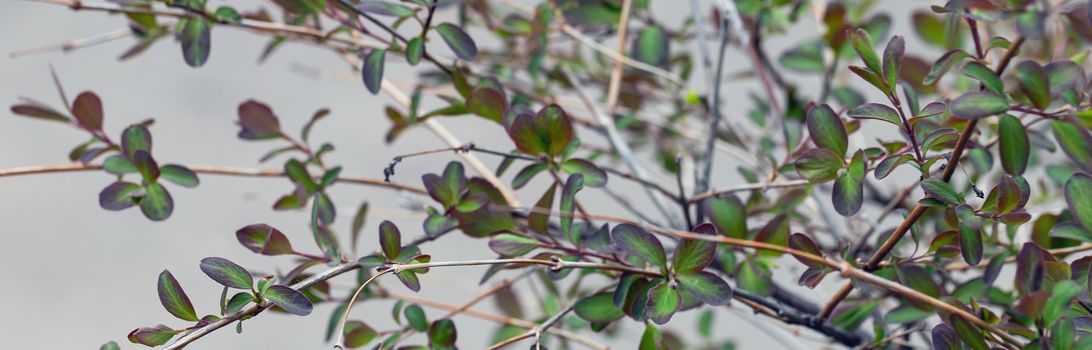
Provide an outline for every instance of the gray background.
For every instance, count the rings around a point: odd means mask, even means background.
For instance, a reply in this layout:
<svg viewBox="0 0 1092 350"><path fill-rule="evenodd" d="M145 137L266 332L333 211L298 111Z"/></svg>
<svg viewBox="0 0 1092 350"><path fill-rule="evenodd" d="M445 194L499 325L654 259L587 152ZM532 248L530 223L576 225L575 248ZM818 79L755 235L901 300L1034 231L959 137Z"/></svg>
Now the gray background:
<svg viewBox="0 0 1092 350"><path fill-rule="evenodd" d="M99 12L76 13L54 5L5 0L0 16L0 101L11 105L22 95L60 106L48 69L53 63L71 99L80 91L93 90L104 100L107 131L114 136L131 123L154 117L155 157L162 162L250 167L276 167L279 162L261 165L256 161L274 142L244 142L235 137L236 106L250 97L270 104L287 130L296 131L317 108L328 107L334 112L314 129L312 139L337 144L329 163L344 165L346 174L381 177L381 170L394 155L443 145L424 128L411 129L391 146L381 140L389 125L381 111L391 101L384 96L369 96L341 59L325 50L304 44L286 43L265 65L254 64L267 38L234 28L214 28L211 60L199 70L185 66L176 43L164 40L133 60L121 63L115 58L135 41L130 38L65 54L55 52L14 59L6 53L107 32L126 26L123 18ZM156 296L155 283L158 272L169 268L185 288L200 313L216 313L220 288L198 271L197 262L205 256L226 256L255 271L290 270L288 259L256 256L238 245L233 230L260 221L284 230L300 250L315 252L303 212L271 212L271 202L292 188L287 180L205 176L197 189L170 187L177 206L172 218L162 223L149 222L136 210L110 213L97 207L97 192L113 180L102 172L0 178L0 226L5 229L0 246L0 261L8 272L0 292L0 336L8 348L92 348L113 339L126 348L138 348L124 339L132 328L162 323L177 327L184 324L163 311ZM190 347L194 349L249 348L307 349L326 348L322 340L330 310L324 306L307 318L267 314L246 323L243 336L228 330L216 332ZM67 163L67 151L87 138L81 132L59 124L15 117L4 108L0 122L0 168ZM399 207L406 199L387 189L344 185L332 192L341 215L335 227L344 235L356 205L368 200L374 208L360 248L376 249L374 230L379 218L393 219L408 237L420 235L420 217ZM469 268L424 276L422 296L459 304L476 294L481 269ZM748 311L717 313L717 339L733 338L741 348L773 348L785 346L755 326ZM497 149L511 149L510 140L497 137L497 126L470 117L443 121L462 140ZM457 237L426 248L438 260L492 257L484 242ZM879 7L895 17L895 32L909 37L908 53L926 50L908 29L908 9L933 2L886 1ZM394 180L417 184L420 173L437 172L452 156L444 154L402 162ZM478 348L492 336L493 324L462 316L458 319L461 347ZM746 93L757 88L753 81L726 81L725 102L733 117L742 118ZM805 20L786 35L771 39L767 46L774 58L789 45L817 34L813 20ZM363 319L378 329L389 329L389 302L368 302L354 310L353 318ZM676 26L690 11L683 1L652 0L657 20ZM643 328L626 320L620 337L613 339L614 348L634 348ZM404 89L412 85L411 69L392 59L387 73ZM692 340L695 312L679 315L669 326ZM341 78L317 78L293 72L291 67L300 64L329 70ZM728 72L746 69L749 64L739 49L728 52ZM611 184L642 207L647 207L643 194L615 179ZM613 202L589 194L588 203L599 212L621 212ZM800 290L817 300L842 284L832 276L815 291ZM773 332L811 347L825 343L813 334L792 335ZM717 173L733 174L733 159L719 155ZM540 184L522 192L524 204L533 202ZM715 178L714 186L733 185L733 178ZM809 77L799 83L814 90L818 78ZM538 310L536 301L524 298L525 310ZM392 279L383 283L396 291L407 292ZM256 2L231 2L241 9L253 8ZM492 302L483 302L477 309L494 310ZM352 281L342 277L337 284L347 287ZM704 92L703 79L691 83ZM791 269L784 284L793 286ZM439 316L443 311L427 310L430 316ZM603 42L613 48L614 38ZM659 177L666 186L671 179Z"/></svg>

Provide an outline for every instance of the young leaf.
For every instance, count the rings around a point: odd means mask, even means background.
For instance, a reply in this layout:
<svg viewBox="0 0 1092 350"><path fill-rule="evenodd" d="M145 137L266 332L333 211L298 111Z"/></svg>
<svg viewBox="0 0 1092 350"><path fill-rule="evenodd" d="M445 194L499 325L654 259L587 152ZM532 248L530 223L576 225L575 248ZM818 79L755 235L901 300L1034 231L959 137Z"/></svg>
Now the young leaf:
<svg viewBox="0 0 1092 350"><path fill-rule="evenodd" d="M201 271L215 281L223 286L240 289L251 289L254 284L253 278L249 271L242 267L227 259L216 257L208 257L201 260L200 267Z"/></svg>
<svg viewBox="0 0 1092 350"><path fill-rule="evenodd" d="M311 313L313 306L311 302L308 298L298 291L289 287L282 285L273 285L268 288L262 296L270 302L276 305L285 311L292 314L300 316L305 316Z"/></svg>
<svg viewBox="0 0 1092 350"><path fill-rule="evenodd" d="M614 244L623 251L630 255L641 259L646 262L658 267L663 271L667 271L666 260L666 256L662 244L657 238L640 227L630 224L619 224L614 227L611 232L611 239Z"/></svg>
<svg viewBox="0 0 1092 350"><path fill-rule="evenodd" d="M985 91L976 91L966 93L953 100L949 105L952 114L957 117L965 119L977 119L993 115L1002 113L1009 110L1009 105L1007 99L1001 95Z"/></svg>
<svg viewBox="0 0 1092 350"><path fill-rule="evenodd" d="M863 29L858 29L850 33L850 39L855 50L868 69L878 74L884 72L880 58L872 45L872 40L868 32Z"/></svg>
<svg viewBox="0 0 1092 350"><path fill-rule="evenodd" d="M687 274L681 274L677 276L677 280L681 289L691 293L696 298L709 305L724 305L730 302L733 292L730 286L722 279L716 275L709 272L702 271L697 273Z"/></svg>
<svg viewBox="0 0 1092 350"><path fill-rule="evenodd" d="M253 252L271 256L276 255L289 254L293 252L290 242L286 236L280 231L266 224L254 224L242 228L236 231L236 236L241 245Z"/></svg>
<svg viewBox="0 0 1092 350"><path fill-rule="evenodd" d="M889 86L895 87L898 78L901 64L905 49L905 43L903 37L895 34L889 41L884 51L883 64L883 72Z"/></svg>
<svg viewBox="0 0 1092 350"><path fill-rule="evenodd" d="M454 52L457 57L463 60L469 61L474 60L478 52L477 46L471 37L465 33L462 29L455 25L450 23L441 23L433 27L441 36L450 49Z"/></svg>
<svg viewBox="0 0 1092 350"><path fill-rule="evenodd" d="M362 68L362 79L368 91L374 95L379 92L383 78L386 49L373 49L364 56Z"/></svg>
<svg viewBox="0 0 1092 350"><path fill-rule="evenodd" d="M662 280L648 291L647 308L647 314L650 320L657 324L663 325L669 321L675 312L679 310L681 302L681 297L677 290L669 286L667 282Z"/></svg>
<svg viewBox="0 0 1092 350"><path fill-rule="evenodd" d="M838 157L845 157L848 142L846 129L840 117L827 105L824 104L811 109L807 114L807 126L813 142L819 147L833 151Z"/></svg>
<svg viewBox="0 0 1092 350"><path fill-rule="evenodd" d="M178 282L168 270L164 270L159 276L157 287L159 298L164 308L173 315L183 320L187 321L196 322L198 318L191 302Z"/></svg>
<svg viewBox="0 0 1092 350"><path fill-rule="evenodd" d="M388 220L384 220L380 225L379 230L379 239L382 249L388 260L393 260L399 256L401 252L401 235L398 228L393 223Z"/></svg>
<svg viewBox="0 0 1092 350"><path fill-rule="evenodd" d="M241 129L237 137L247 140L260 140L278 138L282 135L278 119L269 106L263 103L253 100L248 100L238 106L239 125Z"/></svg>
<svg viewBox="0 0 1092 350"><path fill-rule="evenodd" d="M185 18L180 20L182 28L178 34L185 62L192 67L201 67L207 60L210 53L211 40L210 36L211 24L205 17L195 17L193 18Z"/></svg>
<svg viewBox="0 0 1092 350"><path fill-rule="evenodd" d="M103 123L103 109L101 101L95 93L89 91L80 93L73 102L72 107L72 111L78 124L85 129L92 131L102 131Z"/></svg>

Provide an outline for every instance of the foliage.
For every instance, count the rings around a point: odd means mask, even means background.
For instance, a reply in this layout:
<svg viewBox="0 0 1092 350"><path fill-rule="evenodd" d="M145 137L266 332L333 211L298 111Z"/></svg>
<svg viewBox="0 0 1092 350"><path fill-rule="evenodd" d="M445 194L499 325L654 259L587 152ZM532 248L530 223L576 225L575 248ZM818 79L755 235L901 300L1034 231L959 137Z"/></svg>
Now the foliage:
<svg viewBox="0 0 1092 350"><path fill-rule="evenodd" d="M399 142L408 128L427 128L447 136L441 120L478 117L494 136L511 142L510 150L488 150L444 136L449 147L393 157L383 181L342 175L342 167L323 160L335 146L311 141L310 131L332 111L316 110L297 134L285 129L270 103L243 100L236 111L239 139L271 145L259 162L282 161L274 170L222 170L163 163L153 156L153 120L127 126L113 139L107 129L103 100L94 92L81 92L70 102L55 75L62 109L28 99L11 106L12 114L70 125L91 137L70 151L71 166L23 173L99 169L116 178L99 192L99 206L112 212L138 206L149 220L164 221L176 210L170 190L201 185L197 174L283 176L293 185L271 205L274 210L309 210L307 226L317 252L299 252L298 235L259 222L236 230L239 243L253 254L293 257L294 268L279 276L256 274L224 257L204 257L197 267L222 289L218 310L197 310L182 285L196 289L197 281L180 281L164 269L157 281L159 300L181 326L154 325L134 329L127 338L134 343L178 349L221 327L241 324L267 309L307 317L317 304L335 304L326 339L342 347L454 349L459 342L457 321L477 299L442 316L422 307L436 305L397 300L391 313L397 329L376 330L373 314L352 313L352 304L402 295L380 279L389 273L413 293L430 287L427 272L455 266L490 265L479 283L491 283L511 269L521 273L478 296L497 299L503 314L494 343L500 347L525 339L552 347L599 346L579 333L641 328L640 348L730 348L743 335L713 327L715 309L728 305L810 332L845 347L896 348L905 343L944 349L991 348L1092 349L1092 256L1092 116L1084 43L1092 40L1092 5L1079 1L948 1L910 13L913 33L891 34L893 20L876 1L721 1L693 8L693 17L682 23L663 23L649 0L544 1L532 7L500 1L279 0L251 9L215 8L200 0L69 3L74 10L125 13L138 41L121 59L131 59L157 40L176 37L186 64L197 68L214 59L210 38L224 28L250 28L270 38L262 60L288 41L308 43L339 53L359 75L365 91L395 98L382 112L391 125L385 142ZM365 230L371 204L365 201L353 216L347 245L335 229L339 212L329 193L350 184L392 188L423 201L421 228L381 220L376 231ZM485 243L498 259L436 262L429 253L453 231ZM420 177L420 187L394 172L397 164L413 157L453 151L463 157ZM721 94L723 63L739 53L749 70L735 76L755 80L749 100ZM409 95L386 81L385 66L404 61L420 74ZM519 282L541 287L541 317L529 318L512 286ZM681 336L670 320L683 311L697 314L699 338ZM726 149L739 174L700 175ZM790 33L797 44L770 59L763 39ZM334 289L331 279L358 269L352 295ZM613 209L586 207L581 200L604 194L618 203ZM820 295L809 290L840 279L849 280L836 295ZM798 288L775 283L774 275L797 275ZM496 170L483 167L478 155L499 158ZM675 175L674 183L664 187L653 172ZM617 52L595 41L619 42ZM425 344L406 345L415 332ZM433 18L456 12L457 21ZM615 188L643 190L619 195ZM819 32L792 29L816 25ZM814 89L805 77L819 77Z"/></svg>

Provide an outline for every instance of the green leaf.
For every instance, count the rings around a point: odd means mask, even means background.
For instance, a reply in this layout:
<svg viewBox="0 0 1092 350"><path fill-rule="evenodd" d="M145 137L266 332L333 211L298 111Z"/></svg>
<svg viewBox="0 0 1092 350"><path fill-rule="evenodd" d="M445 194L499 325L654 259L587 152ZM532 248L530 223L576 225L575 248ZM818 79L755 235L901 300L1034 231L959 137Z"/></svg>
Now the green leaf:
<svg viewBox="0 0 1092 350"><path fill-rule="evenodd" d="M790 70L803 73L813 73L824 72L827 68L824 62L823 53L824 48L822 42L818 41L811 41L789 49L782 54L777 60L781 65Z"/></svg>
<svg viewBox="0 0 1092 350"><path fill-rule="evenodd" d="M868 32L863 29L858 29L850 33L850 39L853 46L858 55L865 64L867 68L873 72L884 72L880 58L872 45L872 40Z"/></svg>
<svg viewBox="0 0 1092 350"><path fill-rule="evenodd" d="M425 50L424 47L424 40L420 37L414 37L406 44L405 53L406 58L408 63L412 66L417 65L422 57Z"/></svg>
<svg viewBox="0 0 1092 350"><path fill-rule="evenodd" d="M923 80L923 84L932 85L939 81L942 76L956 64L971 56L971 55L960 49L956 49L947 52L938 59L932 66L930 71Z"/></svg>
<svg viewBox="0 0 1092 350"><path fill-rule="evenodd" d="M402 284L412 291L416 292L420 291L421 286L418 277L414 271L404 271L396 274L396 276Z"/></svg>
<svg viewBox="0 0 1092 350"><path fill-rule="evenodd" d="M152 150L152 140L150 132L144 124L136 124L128 127L123 131L121 142L121 153L130 160L135 160L137 151L142 151L150 154Z"/></svg>
<svg viewBox="0 0 1092 350"><path fill-rule="evenodd" d="M948 204L955 205L962 204L964 201L963 196L956 192L954 188L948 183L939 178L930 178L921 182L921 186L925 193Z"/></svg>
<svg viewBox="0 0 1092 350"><path fill-rule="evenodd" d="M612 294L604 292L586 297L578 301L574 306L574 312L583 319L593 323L600 322L609 322L623 317L624 313L614 304Z"/></svg>
<svg viewBox="0 0 1092 350"><path fill-rule="evenodd" d="M211 23L205 17L197 17L180 19L181 25L181 30L178 35L182 50L185 62L192 67L201 67L207 60L210 53L211 38L210 37Z"/></svg>
<svg viewBox="0 0 1092 350"><path fill-rule="evenodd" d="M348 348L358 348L368 344L376 338L378 334L373 328L360 321L348 321L344 327L344 345Z"/></svg>
<svg viewBox="0 0 1092 350"><path fill-rule="evenodd" d="M433 322L428 332L429 342L433 349L440 347L449 347L454 346L457 338L457 334L454 322L449 319L443 319Z"/></svg>
<svg viewBox="0 0 1092 350"><path fill-rule="evenodd" d="M989 348L980 329L976 326L963 319L962 316L953 315L950 319L950 321L955 331L965 344L974 350L988 350Z"/></svg>
<svg viewBox="0 0 1092 350"><path fill-rule="evenodd" d="M503 121L508 104L503 93L493 88L487 87L480 87L473 90L467 100L466 105L469 112L499 123Z"/></svg>
<svg viewBox="0 0 1092 350"><path fill-rule="evenodd" d="M655 66L662 66L667 62L670 52L670 43L669 38L666 33L661 27L654 25L648 25L636 37L633 48L632 57L639 61Z"/></svg>
<svg viewBox="0 0 1092 350"><path fill-rule="evenodd" d="M708 213L710 220L721 234L733 238L746 238L748 234L747 224L746 220L747 214L746 208L740 200L732 194L727 194L707 199L704 204L706 213Z"/></svg>
<svg viewBox="0 0 1092 350"><path fill-rule="evenodd" d="M201 271L218 283L227 287L241 289L252 289L254 282L252 275L244 268L227 259L218 257L208 257L201 260L200 265Z"/></svg>
<svg viewBox="0 0 1092 350"><path fill-rule="evenodd" d="M110 341L100 346L99 350L120 350L120 349L119 345L115 342L114 341Z"/></svg>
<svg viewBox="0 0 1092 350"><path fill-rule="evenodd" d="M967 92L955 99L950 103L949 107L952 114L957 117L965 119L977 119L1005 112L1009 110L1009 105L1007 99L1001 95L985 91Z"/></svg>
<svg viewBox="0 0 1092 350"><path fill-rule="evenodd" d="M539 247L540 243L536 240L532 238L517 235L509 233L503 233L492 236L488 244L489 248L498 254L505 257L514 257L521 256L530 252Z"/></svg>
<svg viewBox="0 0 1092 350"><path fill-rule="evenodd" d="M884 51L883 62L883 72L889 86L895 87L898 80L901 63L905 50L905 43L903 37L895 34L889 41Z"/></svg>
<svg viewBox="0 0 1092 350"><path fill-rule="evenodd" d="M716 243L709 241L699 240L683 239L678 246L673 254L672 266L675 272L681 274L701 271L712 262L716 254ZM706 223L698 226L708 226L705 230L715 235L715 228L710 224ZM699 229L695 228L696 233Z"/></svg>
<svg viewBox="0 0 1092 350"><path fill-rule="evenodd" d="M356 6L356 8L364 12L377 14L378 15L400 17L414 16L415 12L414 10L406 6L379 0L361 0Z"/></svg>
<svg viewBox="0 0 1092 350"><path fill-rule="evenodd" d="M897 126L902 126L901 118L894 109L885 105L876 103L866 103L850 110L846 113L849 117L857 119L874 119L888 122Z"/></svg>
<svg viewBox="0 0 1092 350"><path fill-rule="evenodd" d="M164 270L159 276L157 287L159 298L164 308L173 315L183 320L187 321L196 322L198 318L193 306L188 297L178 282L168 270Z"/></svg>
<svg viewBox="0 0 1092 350"><path fill-rule="evenodd" d="M128 339L133 343L140 344L151 347L159 346L167 343L178 332L164 325L158 325L154 327L143 327L135 329L128 334Z"/></svg>
<svg viewBox="0 0 1092 350"><path fill-rule="evenodd" d="M724 305L729 303L733 294L731 287L722 279L716 275L709 272L702 271L697 273L687 274L680 274L676 276L680 288L690 293L696 298L709 305Z"/></svg>
<svg viewBox="0 0 1092 350"><path fill-rule="evenodd" d="M393 223L388 220L384 220L379 227L379 241L383 251L388 260L393 260L401 254L401 235L399 230Z"/></svg>
<svg viewBox="0 0 1092 350"><path fill-rule="evenodd" d="M1075 164L1086 172L1092 172L1092 138L1087 129L1076 122L1072 120L1051 120L1052 130L1056 140L1063 150Z"/></svg>
<svg viewBox="0 0 1092 350"><path fill-rule="evenodd" d="M1022 175L1027 167L1031 147L1028 140L1028 136L1026 131L1020 120L1011 115L1005 114L1000 117L999 122L999 153L1002 165L1006 172L1014 176L1018 176Z"/></svg>
<svg viewBox="0 0 1092 350"><path fill-rule="evenodd" d="M773 284L770 272L752 259L749 258L740 263L736 271L736 280L740 289L751 292L758 295L765 296L773 295L775 287Z"/></svg>
<svg viewBox="0 0 1092 350"><path fill-rule="evenodd" d="M1070 307L1071 300L1082 293L1082 287L1075 282L1067 279L1056 284L1052 290L1052 294L1044 306L1041 314L1046 328L1050 328L1053 324L1066 315Z"/></svg>
<svg viewBox="0 0 1092 350"><path fill-rule="evenodd" d="M1065 238L1087 243L1092 243L1092 233L1086 230L1079 224L1068 222L1055 224L1050 230L1048 236L1054 238Z"/></svg>
<svg viewBox="0 0 1092 350"><path fill-rule="evenodd" d="M897 273L900 282L904 285L924 294L935 298L940 296L941 290L931 276L922 266L913 264L903 264L898 266ZM926 310L932 310L936 308L930 304L911 299L909 299L910 303L919 309Z"/></svg>
<svg viewBox="0 0 1092 350"><path fill-rule="evenodd" d="M154 221L161 221L167 219L173 211L173 200L169 193L161 184L155 183L150 183L144 186L144 195L139 201L141 210L146 217Z"/></svg>
<svg viewBox="0 0 1092 350"><path fill-rule="evenodd" d="M433 27L441 36L450 49L454 52L457 57L463 60L469 61L474 60L478 52L477 46L470 36L465 33L460 27L450 23L441 23Z"/></svg>
<svg viewBox="0 0 1092 350"><path fill-rule="evenodd" d="M315 194L312 205L312 217L315 222L322 225L328 225L332 224L336 217L336 208L328 196L323 190Z"/></svg>
<svg viewBox="0 0 1092 350"><path fill-rule="evenodd" d="M857 66L851 66L848 67L850 71L886 94L892 94L893 88L888 85L884 79L877 74L866 68Z"/></svg>
<svg viewBox="0 0 1092 350"><path fill-rule="evenodd" d="M1077 221L1083 225L1085 231L1092 232L1092 176L1082 173L1076 173L1066 183L1064 187L1064 191L1067 204L1070 210Z"/></svg>
<svg viewBox="0 0 1092 350"><path fill-rule="evenodd" d="M583 188L584 176L579 173L574 173L567 179L562 191L559 207L560 217L560 223L563 234L573 243L579 245L581 240L581 234L573 230L574 212L576 200L575 195Z"/></svg>
<svg viewBox="0 0 1092 350"><path fill-rule="evenodd" d="M663 342L663 336L661 332L652 325L646 323L646 327L640 339L638 350L662 350L667 348Z"/></svg>
<svg viewBox="0 0 1092 350"><path fill-rule="evenodd" d="M835 181L832 191L832 202L837 212L844 216L850 216L856 214L860 209L863 203L863 181L865 168L863 151L858 150L852 159L846 172Z"/></svg>
<svg viewBox="0 0 1092 350"><path fill-rule="evenodd" d="M654 236L642 228L631 224L619 224L614 227L611 232L611 240L615 245L627 254L638 258L657 267L662 271L667 271L666 256L661 242Z"/></svg>
<svg viewBox="0 0 1092 350"><path fill-rule="evenodd" d="M798 157L795 163L795 169L798 174L813 183L821 183L836 179L839 171L843 169L844 164L844 160L832 151L825 149L810 149Z"/></svg>
<svg viewBox="0 0 1092 350"><path fill-rule="evenodd" d="M528 226L532 231L544 234L548 234L549 222L552 212L553 203L557 187L557 183L551 183L549 187L535 204L532 210L528 215Z"/></svg>
<svg viewBox="0 0 1092 350"><path fill-rule="evenodd" d="M133 193L141 189L139 185L133 183L118 181L109 185L102 190L99 195L99 203L100 207L107 210L116 211L126 209L136 204L132 197Z"/></svg>
<svg viewBox="0 0 1092 350"><path fill-rule="evenodd" d="M1021 90L1028 98L1037 109L1044 110L1050 103L1050 84L1048 80L1046 70L1041 65L1034 61L1029 60L1022 62L1014 67L1014 73L1021 86Z"/></svg>
<svg viewBox="0 0 1092 350"><path fill-rule="evenodd" d="M681 297L677 290L671 287L666 281L660 280L656 285L649 290L647 302L647 315L654 323L662 325L667 323L671 318L675 312L679 310L681 302Z"/></svg>
<svg viewBox="0 0 1092 350"><path fill-rule="evenodd" d="M874 175L877 180L881 180L889 175L898 167L914 159L914 156L908 153L901 154L898 154L887 157L880 161L876 166L874 171Z"/></svg>
<svg viewBox="0 0 1092 350"><path fill-rule="evenodd" d="M1004 95L1004 84L994 71L977 61L970 61L963 66L963 74L977 80L991 92L1000 95Z"/></svg>
<svg viewBox="0 0 1092 350"><path fill-rule="evenodd" d="M386 49L374 49L365 54L361 71L364 84L368 91L374 95L379 92L383 78Z"/></svg>
<svg viewBox="0 0 1092 350"><path fill-rule="evenodd" d="M981 262L983 255L983 242L981 230L982 223L975 214L972 208L964 203L956 207L957 214L960 218L958 230L961 253L964 260L969 265L974 266Z"/></svg>
<svg viewBox="0 0 1092 350"><path fill-rule="evenodd" d="M427 331L429 324L426 316L422 308L416 304L407 305L403 311L407 321L412 327L418 331L423 332Z"/></svg>
<svg viewBox="0 0 1092 350"><path fill-rule="evenodd" d="M606 185L607 179L607 173L591 162L587 160L579 158L572 158L560 163L559 168L563 171L570 174L581 174L583 177L583 184L591 187L600 188Z"/></svg>
<svg viewBox="0 0 1092 350"><path fill-rule="evenodd" d="M515 175L512 181L512 185L513 189L520 189L526 185L536 175L549 168L548 164L536 162L526 166Z"/></svg>
<svg viewBox="0 0 1092 350"><path fill-rule="evenodd" d="M242 228L236 231L236 236L241 245L242 245L251 251L259 254L272 256L292 253L293 249L287 237L280 231L266 224L254 224Z"/></svg>
<svg viewBox="0 0 1092 350"><path fill-rule="evenodd" d="M281 285L273 285L268 288L262 296L288 313L300 316L305 316L311 313L313 306L310 300L300 292L287 286Z"/></svg>
<svg viewBox="0 0 1092 350"><path fill-rule="evenodd" d="M195 187L199 184L199 180L196 174L186 167L174 164L170 164L160 167L160 174L161 178L185 187Z"/></svg>
<svg viewBox="0 0 1092 350"><path fill-rule="evenodd" d="M879 305L880 300L873 300L850 306L847 306L837 312L833 317L831 322L835 325L844 329L856 329Z"/></svg>
<svg viewBox="0 0 1092 350"><path fill-rule="evenodd" d="M813 142L819 147L830 150L840 157L844 157L846 153L848 145L847 134L844 124L839 116L827 105L825 104L811 109L807 114L807 126Z"/></svg>
<svg viewBox="0 0 1092 350"><path fill-rule="evenodd" d="M230 314L236 313L243 309L246 305L257 300L253 296L250 292L239 292L232 297L227 303L226 308L227 313Z"/></svg>

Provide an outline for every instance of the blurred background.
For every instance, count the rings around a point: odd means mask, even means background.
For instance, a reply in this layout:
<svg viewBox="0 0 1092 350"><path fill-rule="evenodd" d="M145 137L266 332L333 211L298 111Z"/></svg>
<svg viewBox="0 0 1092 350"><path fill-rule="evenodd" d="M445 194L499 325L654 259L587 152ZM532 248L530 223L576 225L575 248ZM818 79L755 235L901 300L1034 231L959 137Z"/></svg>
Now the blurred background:
<svg viewBox="0 0 1092 350"><path fill-rule="evenodd" d="M236 107L249 98L270 104L285 129L295 133L317 108L331 108L332 114L313 129L312 142L331 142L337 146L327 162L344 166L343 174L378 177L394 155L445 145L424 128L412 128L390 145L382 140L390 125L381 111L393 102L383 95L370 95L343 59L322 48L288 42L263 64L256 63L268 37L233 28L218 27L213 30L211 58L200 70L186 66L176 43L164 40L136 58L120 63L117 57L137 41L131 37L66 53L50 52L14 58L9 53L125 29L125 18L100 12L75 12L61 6L27 1L6 1L0 14L0 78L0 102L11 105L22 95L57 106L61 105L48 70L51 63L70 97L89 89L103 99L106 131L115 136L128 125L152 117L156 159L163 163L279 169L282 159L259 165L261 155L280 144L242 141L236 137ZM317 252L307 228L307 212L275 212L270 209L277 197L293 189L288 179L201 176L201 185L193 189L170 187L176 207L170 220L156 223L146 219L136 209L112 213L98 208L97 193L114 179L103 171L0 178L0 260L7 274L0 290L0 336L8 348L89 349L113 339L126 348L139 348L124 338L131 329L162 323L176 327L182 324L163 310L156 295L156 278L163 269L170 270L186 290L200 314L217 313L220 288L198 270L199 259L210 256L228 257L255 272L285 272L293 266L287 258L258 256L238 245L233 231L248 224L267 223L284 231L302 251ZM323 341L331 308L328 304L305 318L268 313L245 323L241 336L230 330L217 331L194 344L190 349L260 348L283 349L327 349ZM14 116L4 107L0 121L0 168L66 164L68 151L87 136L71 127ZM376 225L384 218L396 222L406 238L421 236L421 215L403 208L414 200L391 190L340 184L331 193L340 213L335 229L346 238L353 212L362 202L370 202L371 210L360 249L376 249ZM808 331L762 321L738 305L718 310L715 322L716 339L734 339L738 348L825 347L825 339ZM476 284L485 268L465 268L431 272L423 277L421 296L460 305L486 286ZM507 150L514 148L496 124L465 116L442 121L459 139L492 149ZM425 249L436 261L493 257L484 242L455 235ZM893 33L907 36L907 52L936 56L915 38L908 23L910 8L926 8L933 1L884 1L877 8L893 15ZM393 180L417 185L421 174L438 171L457 156L446 153L402 161ZM498 326L460 315L457 320L460 348L483 348ZM724 103L731 118L741 118L751 101L745 95L759 87L753 80L725 80ZM817 34L816 22L806 18L784 35L770 38L765 46L774 59L787 48ZM389 301L359 303L352 316L379 330L391 329ZM656 20L673 27L691 15L684 1L652 0ZM796 287L794 274L780 271L781 283L821 303L842 281L833 275L814 291ZM635 348L644 326L627 320L614 339L601 338L617 349ZM415 69L398 60L388 60L387 76L404 90L412 88ZM695 346L696 311L678 314L668 326ZM712 180L715 187L734 185L736 165L730 157L718 155L716 174L732 174ZM604 196L587 190L582 199L595 212L625 213ZM630 197L636 207L649 209L642 192L626 183L612 180L611 187ZM729 49L726 72L745 71L749 64L742 50ZM539 316L539 301L524 292L520 301L529 317ZM524 203L533 202L544 186L539 182L522 191ZM271 6L260 1L230 1L240 10ZM813 75L797 83L809 92L819 87ZM697 64L692 85L702 89L705 74ZM391 278L382 283L396 292L410 293ZM474 309L497 312L493 301L485 301ZM352 286L351 276L334 280L336 285ZM673 188L673 179L661 174L657 180ZM587 134L584 142L601 143L597 135ZM428 316L440 316L444 311L425 308ZM499 159L482 157L493 168ZM613 36L602 42L614 48ZM509 271L493 281L516 275ZM424 342L419 335L408 343Z"/></svg>

